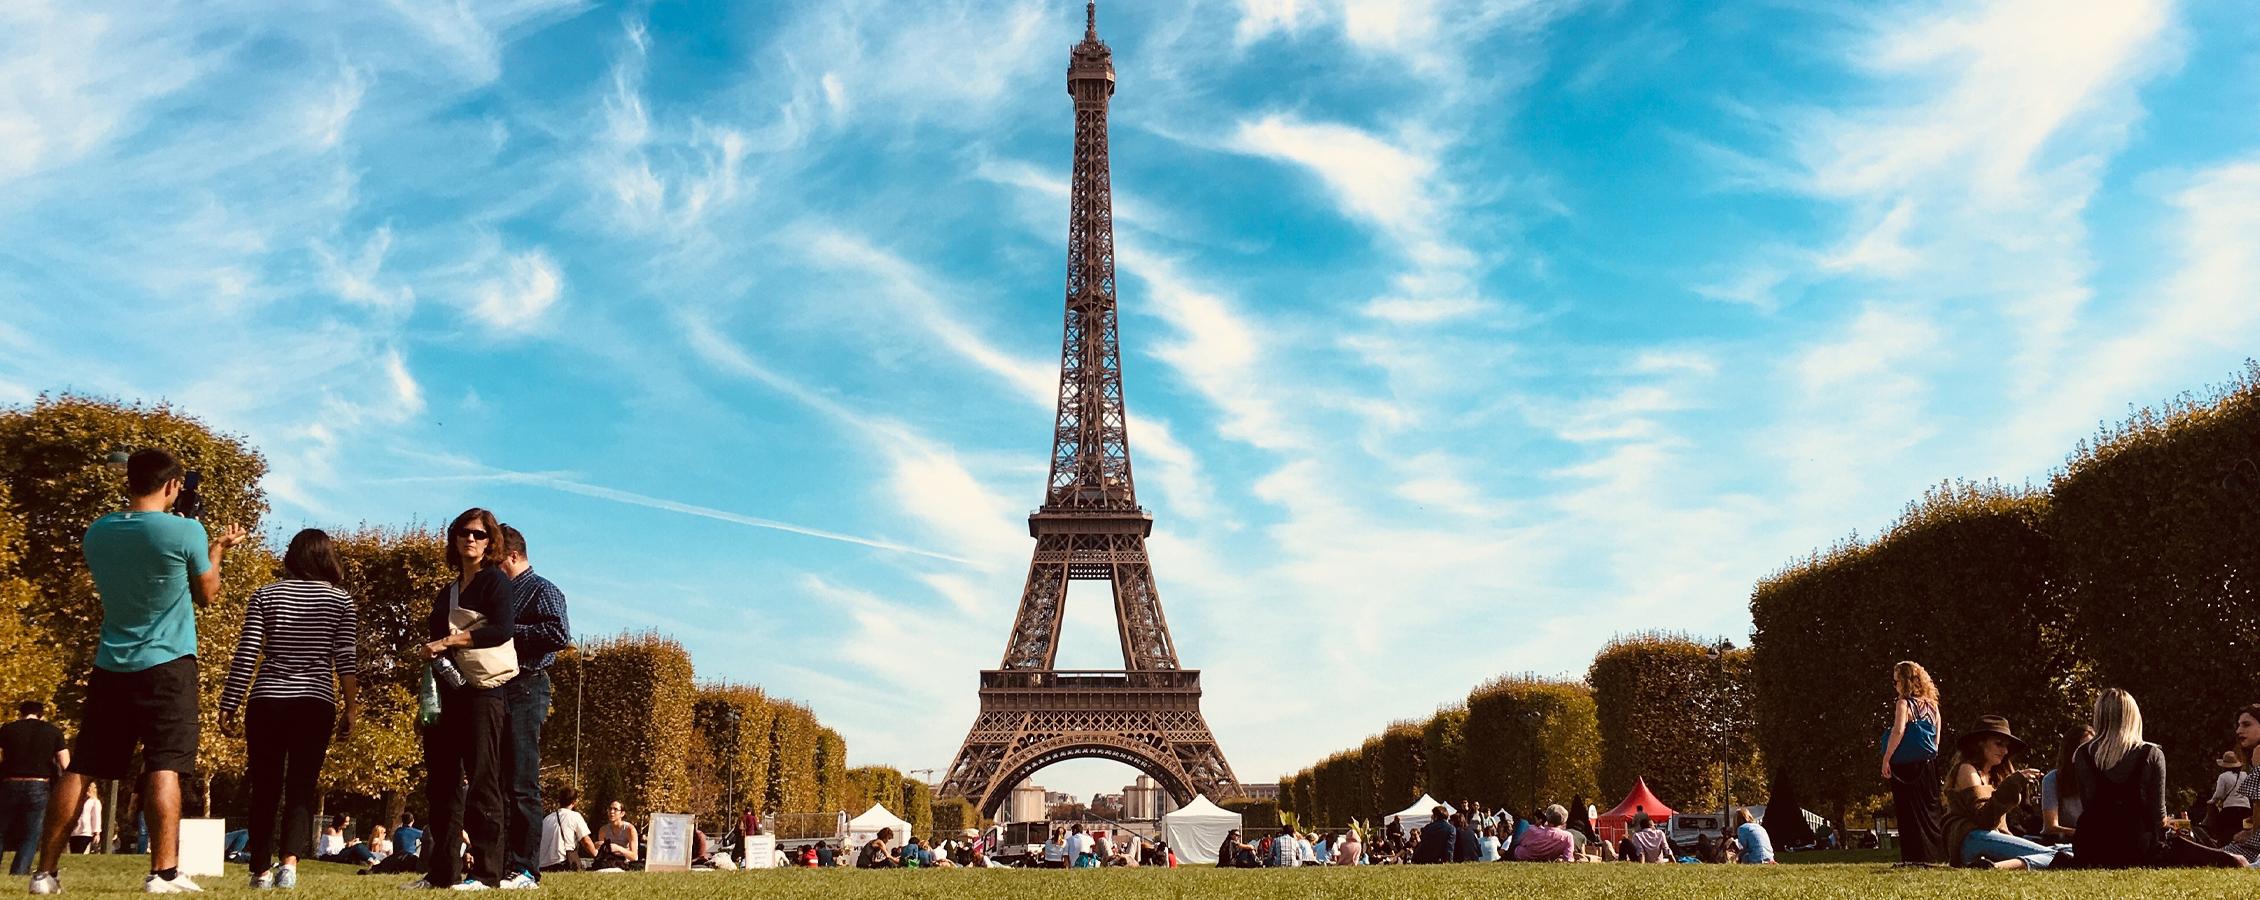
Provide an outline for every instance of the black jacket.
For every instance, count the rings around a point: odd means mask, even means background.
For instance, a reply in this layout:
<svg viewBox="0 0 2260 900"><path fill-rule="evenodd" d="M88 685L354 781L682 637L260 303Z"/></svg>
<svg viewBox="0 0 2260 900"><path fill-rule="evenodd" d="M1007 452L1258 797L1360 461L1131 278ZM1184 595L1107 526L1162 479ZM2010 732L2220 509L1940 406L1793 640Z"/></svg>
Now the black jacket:
<svg viewBox="0 0 2260 900"><path fill-rule="evenodd" d="M1470 827L1457 829L1454 860L1460 862L1479 861L1481 852L1480 841L1476 830Z"/></svg>
<svg viewBox="0 0 2260 900"><path fill-rule="evenodd" d="M1452 861L1456 844L1458 830L1447 820L1433 820L1420 831L1420 842L1415 850L1413 863L1444 863Z"/></svg>

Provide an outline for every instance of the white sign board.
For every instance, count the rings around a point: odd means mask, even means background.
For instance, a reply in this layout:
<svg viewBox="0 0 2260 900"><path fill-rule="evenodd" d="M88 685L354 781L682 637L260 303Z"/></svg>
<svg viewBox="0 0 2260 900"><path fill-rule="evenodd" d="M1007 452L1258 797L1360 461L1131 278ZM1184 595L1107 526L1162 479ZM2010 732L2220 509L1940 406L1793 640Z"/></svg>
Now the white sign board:
<svg viewBox="0 0 2260 900"><path fill-rule="evenodd" d="M776 837L771 834L764 834L745 838L743 867L749 869L763 869L776 867Z"/></svg>
<svg viewBox="0 0 2260 900"><path fill-rule="evenodd" d="M653 813L647 833L648 849L645 867L647 871L689 871L691 865L694 821L693 816L685 814Z"/></svg>
<svg viewBox="0 0 2260 900"><path fill-rule="evenodd" d="M224 852L225 820L216 818L184 818L180 821L178 869L182 874L193 876L222 876L226 874Z"/></svg>

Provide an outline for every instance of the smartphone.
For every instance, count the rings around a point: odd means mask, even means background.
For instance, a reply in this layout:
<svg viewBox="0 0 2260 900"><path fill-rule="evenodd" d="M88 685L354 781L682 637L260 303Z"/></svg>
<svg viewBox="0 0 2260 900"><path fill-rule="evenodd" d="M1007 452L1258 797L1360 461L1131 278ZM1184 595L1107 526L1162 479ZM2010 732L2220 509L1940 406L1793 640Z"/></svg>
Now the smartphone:
<svg viewBox="0 0 2260 900"><path fill-rule="evenodd" d="M199 492L202 477L200 472L192 470L185 473L183 488L176 500L173 508L174 514L191 519L200 519L203 508L203 502Z"/></svg>

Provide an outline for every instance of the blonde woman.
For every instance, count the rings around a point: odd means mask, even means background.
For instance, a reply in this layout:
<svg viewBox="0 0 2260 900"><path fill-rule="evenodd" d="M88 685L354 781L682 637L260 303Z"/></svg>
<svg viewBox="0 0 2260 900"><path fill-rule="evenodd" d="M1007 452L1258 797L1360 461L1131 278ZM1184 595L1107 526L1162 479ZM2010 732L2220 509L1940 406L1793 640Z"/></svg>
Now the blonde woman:
<svg viewBox="0 0 2260 900"><path fill-rule="evenodd" d="M2083 812L2072 843L2082 868L2122 868L2172 865L2185 866L2240 867L2243 861L2233 854L2169 837L2165 795L2166 768L2162 749L2144 740L2142 716L2133 697L2115 687L2102 692L2094 707L2092 726L2095 737L2072 754L2072 767L2077 772Z"/></svg>
<svg viewBox="0 0 2260 900"><path fill-rule="evenodd" d="M1903 864L1936 864L1947 859L1942 833L1939 788L1938 756L1941 715L1938 690L1925 667L1913 661L1896 662L1892 675L1895 696L1891 706L1891 727L1883 736L1880 769L1891 790Z"/></svg>

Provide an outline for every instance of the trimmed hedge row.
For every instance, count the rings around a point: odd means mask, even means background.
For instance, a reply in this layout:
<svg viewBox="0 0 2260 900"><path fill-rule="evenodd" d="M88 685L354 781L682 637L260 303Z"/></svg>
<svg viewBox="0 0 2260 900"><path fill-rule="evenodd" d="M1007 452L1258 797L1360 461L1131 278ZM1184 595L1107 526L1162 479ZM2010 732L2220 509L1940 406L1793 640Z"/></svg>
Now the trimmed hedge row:
<svg viewBox="0 0 2260 900"><path fill-rule="evenodd" d="M1424 722L1397 722L1355 750L1340 752L1303 771L1281 778L1280 806L1304 824L1324 826L1393 814L1426 792L1453 803L1472 798L1493 805L1530 806L1594 796L1599 737L1592 692L1580 683L1526 676L1493 679L1471 692L1464 706L1444 710Z"/></svg>
<svg viewBox="0 0 2260 900"><path fill-rule="evenodd" d="M2202 397L2180 397L2157 410L2145 410L2077 447L2063 470L2053 478L2047 527L2055 569L2095 685L2128 689L2143 706L2147 737L2169 751L2175 784L2198 788L2213 770L2205 761L2229 745L2235 709L2260 699L2260 621L2251 614L2260 606L2260 424L2260 363L2248 362L2242 377Z"/></svg>
<svg viewBox="0 0 2260 900"><path fill-rule="evenodd" d="M2228 744L2235 709L2260 698L2260 671L2248 662L2260 651L2260 622L2252 618L2260 565L2260 364L2251 364L2225 388L2139 412L2079 445L2045 490L1953 482L1928 492L1875 541L1848 540L1793 564L1757 585L1751 598L1759 737L1770 758L1814 807L1866 804L1881 792L1878 737L1887 724L1891 663L1902 658L1924 662L1940 685L1949 739L1979 714L2004 714L2034 745L2026 760L2046 766L2062 727L2083 720L2096 689L2110 685L2131 691L2144 708L2147 737L2167 749L2173 787L2202 789L2214 770L2207 760Z"/></svg>
<svg viewBox="0 0 2260 900"><path fill-rule="evenodd" d="M618 799L634 821L651 813L692 809L690 760L702 741L695 725L696 691L689 654L678 641L655 633L623 634L581 643L577 652L564 653L552 667L553 689L560 715L554 714L544 732L544 741L570 761L575 746L574 709L578 708L583 793L592 809L601 809ZM564 698L577 698L570 707Z"/></svg>
<svg viewBox="0 0 2260 900"><path fill-rule="evenodd" d="M1613 638L1592 661L1586 679L1593 689L1601 741L1600 783L1613 789L1642 777L1658 796L1687 809L1715 809L1721 799L1722 759L1732 757L1737 798L1750 799L1764 796L1765 784L1752 737L1749 679L1750 650L1736 649L1714 658L1716 648L1683 634L1645 632Z"/></svg>

